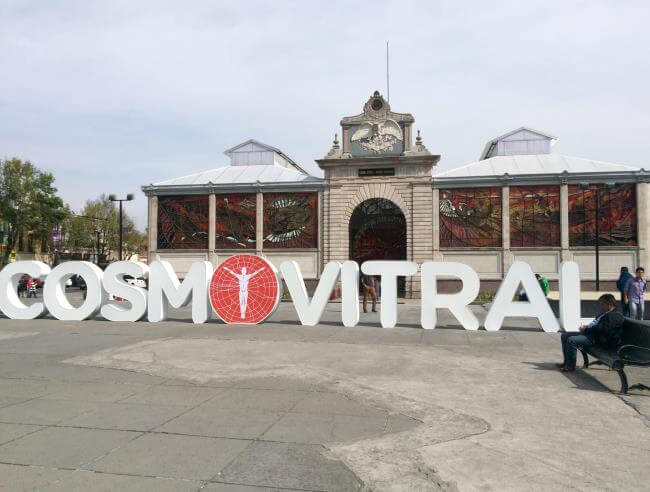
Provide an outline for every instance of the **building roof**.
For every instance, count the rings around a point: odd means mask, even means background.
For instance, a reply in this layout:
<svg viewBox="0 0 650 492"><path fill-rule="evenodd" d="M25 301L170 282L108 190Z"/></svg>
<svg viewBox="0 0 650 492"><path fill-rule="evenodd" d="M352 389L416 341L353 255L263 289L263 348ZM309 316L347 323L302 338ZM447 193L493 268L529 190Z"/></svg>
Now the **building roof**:
<svg viewBox="0 0 650 492"><path fill-rule="evenodd" d="M252 138L224 152L230 159L231 164L213 169L150 184L141 188L147 194L206 193L213 193L219 190L226 191L254 191L261 188L281 191L285 190L318 189L322 188L323 179L308 174L297 164L279 149L262 143Z"/></svg>
<svg viewBox="0 0 650 492"><path fill-rule="evenodd" d="M538 155L518 155L498 156L475 162L453 169L437 173L433 177L443 177L447 178L454 177L483 176L501 176L505 174L514 175L543 174L558 174L566 171L570 173L580 173L636 171L640 168L624 165L557 154L540 154Z"/></svg>
<svg viewBox="0 0 650 492"><path fill-rule="evenodd" d="M239 153L248 154L253 153L255 154L260 152L267 151L278 155L290 166L296 168L297 170L307 174L305 170L286 154L282 150L254 139L248 139L248 140L237 145L225 151L224 154L231 158L231 164L236 165L233 159L233 155Z"/></svg>
<svg viewBox="0 0 650 492"><path fill-rule="evenodd" d="M541 131L530 128L531 127L522 126L490 140L486 143L482 152L478 160L483 160L489 157L491 152L499 141L509 139L507 138L520 133L525 133L534 134L550 141L551 145L557 141L557 137Z"/></svg>
<svg viewBox="0 0 650 492"><path fill-rule="evenodd" d="M455 181L467 183L475 182L480 183L501 179L505 176L522 180L541 180L546 178L573 177L574 182L584 176L593 177L600 177L604 179L626 175L632 177L645 171L637 167L556 154L540 154L536 155L515 155L497 156L475 162L456 168L433 174L434 182L441 182L450 183Z"/></svg>
<svg viewBox="0 0 650 492"><path fill-rule="evenodd" d="M316 183L323 182L320 178L303 173L293 169L274 164L266 165L250 165L226 166L155 183L152 186L213 185L231 185L254 184L289 183L293 182Z"/></svg>

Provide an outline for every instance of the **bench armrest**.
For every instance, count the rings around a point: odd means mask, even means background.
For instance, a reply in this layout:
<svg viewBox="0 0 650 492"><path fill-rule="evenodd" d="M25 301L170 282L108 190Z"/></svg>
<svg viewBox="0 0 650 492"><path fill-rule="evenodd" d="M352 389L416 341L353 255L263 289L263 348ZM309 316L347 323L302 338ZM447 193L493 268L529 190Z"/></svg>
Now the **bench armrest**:
<svg viewBox="0 0 650 492"><path fill-rule="evenodd" d="M650 348L643 347L632 345L624 345L618 349L618 354L620 358L624 360L633 361L639 363L650 364Z"/></svg>

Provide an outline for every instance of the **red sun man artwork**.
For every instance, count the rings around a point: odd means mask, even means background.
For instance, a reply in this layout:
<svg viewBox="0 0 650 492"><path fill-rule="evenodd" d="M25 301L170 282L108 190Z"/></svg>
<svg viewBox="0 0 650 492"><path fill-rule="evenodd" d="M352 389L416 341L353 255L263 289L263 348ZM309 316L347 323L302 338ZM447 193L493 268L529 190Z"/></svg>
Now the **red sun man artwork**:
<svg viewBox="0 0 650 492"><path fill-rule="evenodd" d="M228 258L217 267L212 277L210 288L210 300L215 313L224 321L228 323L253 324L260 323L276 310L281 296L282 290L277 271L270 262L258 256L246 254L239 254Z"/></svg>

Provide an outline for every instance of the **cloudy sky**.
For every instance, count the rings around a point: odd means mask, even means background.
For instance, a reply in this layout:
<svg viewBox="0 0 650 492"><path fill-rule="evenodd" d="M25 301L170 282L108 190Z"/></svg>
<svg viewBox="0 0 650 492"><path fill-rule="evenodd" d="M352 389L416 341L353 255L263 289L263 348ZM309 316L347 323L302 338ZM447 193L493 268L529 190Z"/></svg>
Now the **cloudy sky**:
<svg viewBox="0 0 650 492"><path fill-rule="evenodd" d="M146 226L146 202L139 186L227 164L223 151L251 137L278 147L316 174L314 160L326 154L341 117L358 113L375 88L385 93L385 42L390 41L392 110L412 113L430 151L442 155L440 167L446 169L476 160L487 139L524 124L559 136L554 152L650 168L650 38L648 1L421 1L234 1L0 0L0 158L18 156L54 173L62 196L75 210L101 193L136 193L137 200L127 206L142 229Z"/></svg>

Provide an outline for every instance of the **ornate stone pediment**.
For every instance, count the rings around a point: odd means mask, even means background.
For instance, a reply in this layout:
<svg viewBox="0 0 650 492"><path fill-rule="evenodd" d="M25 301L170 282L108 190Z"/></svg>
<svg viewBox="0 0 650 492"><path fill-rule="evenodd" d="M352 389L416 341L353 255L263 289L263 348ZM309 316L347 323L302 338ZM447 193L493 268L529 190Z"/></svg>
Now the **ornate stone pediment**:
<svg viewBox="0 0 650 492"><path fill-rule="evenodd" d="M365 103L361 114L345 117L341 120L343 148L340 153L334 147L326 157L333 158L344 158L389 157L411 155L426 155L426 148L413 149L411 141L411 126L415 120L410 113L398 113L391 111L389 102L376 90Z"/></svg>
<svg viewBox="0 0 650 492"><path fill-rule="evenodd" d="M344 117L341 121L341 125L344 126L359 124L366 122L382 122L388 120L393 120L398 123L413 123L414 119L412 115L408 113L398 113L390 111L390 105L377 90L365 103L362 114L354 116Z"/></svg>
<svg viewBox="0 0 650 492"><path fill-rule="evenodd" d="M331 148L324 158L323 161L347 160L350 165L366 165L365 160L371 158L374 166L381 160L389 160L395 165L395 158L424 158L433 157L424 144L419 134L414 145L412 141L412 126L415 120L411 114L392 112L388 101L376 90L365 103L361 114L341 118L342 137L340 146L336 136Z"/></svg>

